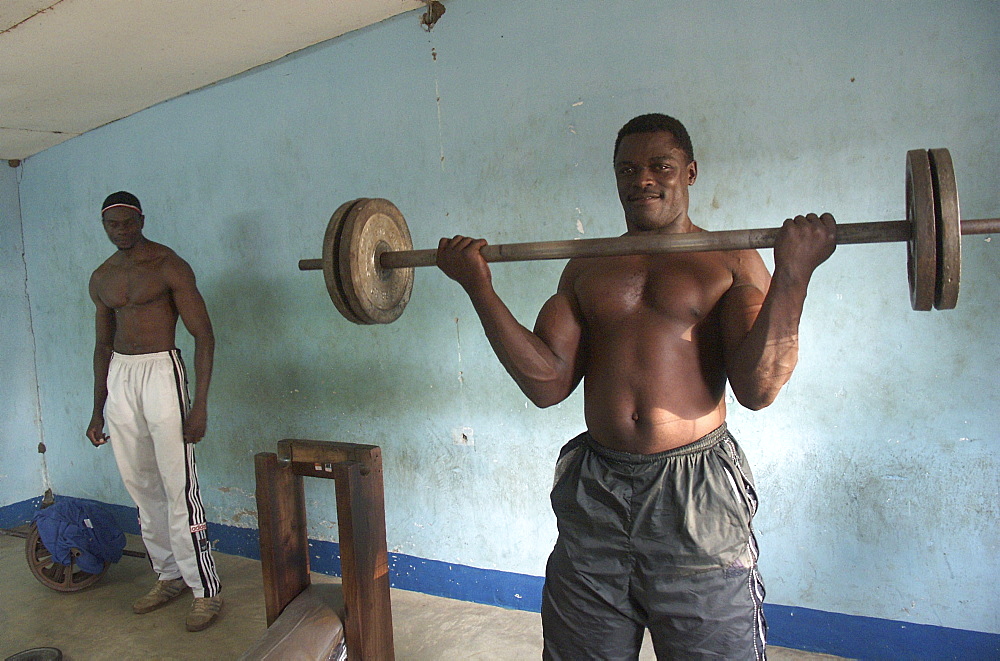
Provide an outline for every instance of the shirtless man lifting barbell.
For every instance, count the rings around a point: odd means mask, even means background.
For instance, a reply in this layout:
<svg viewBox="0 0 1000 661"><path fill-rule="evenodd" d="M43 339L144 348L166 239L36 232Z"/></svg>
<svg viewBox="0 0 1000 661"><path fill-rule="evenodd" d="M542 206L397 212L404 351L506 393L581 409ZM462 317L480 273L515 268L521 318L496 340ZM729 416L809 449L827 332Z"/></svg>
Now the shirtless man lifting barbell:
<svg viewBox="0 0 1000 661"><path fill-rule="evenodd" d="M724 394L727 379L739 403L755 411L771 404L797 362L799 322L811 274L836 248L833 216L811 214L786 220L775 245L773 277L755 250L580 258L567 262L555 294L543 305L532 332L516 320L491 286L490 268L479 252L486 242L461 236L439 242L438 266L466 290L501 363L532 402L543 408L564 400L582 380L587 431L567 443L559 453L551 499L559 535L547 565L542 610L545 659L636 659L645 628L649 627L658 659L763 659L766 633L762 609L764 587L757 570L757 544L750 524L758 502L747 459L726 427ZM623 126L615 146L614 167L628 235L700 232L688 216L689 188L697 178L697 165L686 129L675 118L645 114Z"/></svg>

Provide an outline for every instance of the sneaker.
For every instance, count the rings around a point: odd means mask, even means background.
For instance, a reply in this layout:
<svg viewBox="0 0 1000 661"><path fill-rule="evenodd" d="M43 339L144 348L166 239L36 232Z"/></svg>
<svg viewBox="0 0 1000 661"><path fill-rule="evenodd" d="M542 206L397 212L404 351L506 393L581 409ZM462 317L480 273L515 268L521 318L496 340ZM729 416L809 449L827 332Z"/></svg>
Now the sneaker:
<svg viewBox="0 0 1000 661"><path fill-rule="evenodd" d="M150 612L166 604L178 596L188 587L182 578L168 580L159 580L149 592L131 605L135 614L142 614Z"/></svg>
<svg viewBox="0 0 1000 661"><path fill-rule="evenodd" d="M204 598L194 598L191 610L187 616L185 621L186 627L189 632L194 632L203 630L212 624L221 610L223 603L222 595L214 595L216 596Z"/></svg>

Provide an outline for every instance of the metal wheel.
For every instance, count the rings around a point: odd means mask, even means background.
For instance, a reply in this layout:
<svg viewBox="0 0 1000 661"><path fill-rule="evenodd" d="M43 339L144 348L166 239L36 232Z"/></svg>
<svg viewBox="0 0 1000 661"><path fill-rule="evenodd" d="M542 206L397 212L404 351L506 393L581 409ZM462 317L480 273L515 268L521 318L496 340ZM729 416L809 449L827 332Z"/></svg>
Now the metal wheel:
<svg viewBox="0 0 1000 661"><path fill-rule="evenodd" d="M98 574L90 574L79 569L74 562L67 566L54 561L52 555L43 544L36 525L32 522L26 541L26 556L30 570L37 580L47 587L60 592L75 592L86 588L94 584L102 577L109 567L109 563L105 563L103 570ZM71 553L71 558L79 557L79 552L74 548Z"/></svg>

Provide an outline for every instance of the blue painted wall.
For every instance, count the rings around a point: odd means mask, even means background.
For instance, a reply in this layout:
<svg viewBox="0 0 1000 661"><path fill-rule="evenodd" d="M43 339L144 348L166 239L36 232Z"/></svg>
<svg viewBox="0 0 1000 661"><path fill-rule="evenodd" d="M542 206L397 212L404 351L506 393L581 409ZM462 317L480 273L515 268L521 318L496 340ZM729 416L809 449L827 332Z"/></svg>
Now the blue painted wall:
<svg viewBox="0 0 1000 661"><path fill-rule="evenodd" d="M21 211L18 196L19 170L2 163L0 167L0 320L0 363L3 375L0 379L0 418L4 421L0 435L0 507L41 495L44 489L43 465L42 456L38 454L38 445L42 441L34 360L34 343L26 277L26 262L23 248Z"/></svg>
<svg viewBox="0 0 1000 661"><path fill-rule="evenodd" d="M141 197L150 238L172 246L193 265L214 321L218 343L208 437L198 449L199 471L212 522L254 528L252 456L287 436L378 443L385 457L389 551L413 557L538 576L556 534L546 495L560 444L582 429L581 395L542 412L529 405L495 360L461 288L431 268L417 271L413 299L401 319L387 327L357 327L336 314L318 273L300 273L296 260L318 256L327 218L340 203L358 196L387 197L403 209L417 247L433 247L440 236L464 232L502 242L617 235L624 228L609 161L615 131L638 112L665 111L688 123L701 172L692 194L692 218L711 230L775 225L792 213L829 209L845 222L903 218L903 157L908 148L950 147L967 218L999 215L1000 15L993 2L822 3L504 2L453 1L432 33L423 32L413 11L112 124L27 159L19 186L48 468L56 492L128 505L108 448L93 450L82 436L91 407L92 306L85 291L88 274L112 251L99 225L99 202L122 187ZM1000 255L985 237L966 237L960 308L949 312L917 313L909 309L903 245L842 247L814 278L803 324L800 367L775 406L755 414L731 405L730 422L754 465L763 501L757 521L770 603L1000 634L997 430ZM517 316L529 324L556 284L562 263L496 265L493 279ZM308 486L314 539L337 540L331 488ZM24 318L4 314L3 341L29 344ZM40 472L38 455L17 452L7 459L25 473ZM461 429L471 428L473 445L455 445ZM30 433L30 406L15 410Z"/></svg>

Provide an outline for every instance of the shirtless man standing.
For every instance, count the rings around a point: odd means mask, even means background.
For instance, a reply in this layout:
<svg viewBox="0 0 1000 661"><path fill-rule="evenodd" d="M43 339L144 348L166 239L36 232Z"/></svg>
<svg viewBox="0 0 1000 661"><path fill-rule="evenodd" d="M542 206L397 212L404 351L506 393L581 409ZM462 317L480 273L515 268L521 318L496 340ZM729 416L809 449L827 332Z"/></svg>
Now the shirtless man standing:
<svg viewBox="0 0 1000 661"><path fill-rule="evenodd" d="M465 288L501 363L532 402L543 408L564 400L582 380L587 431L565 444L557 462L551 499L559 535L547 565L542 608L545 659L636 659L645 628L649 628L658 659L764 659L766 631L762 609L764 587L757 570L757 544L750 524L758 503L747 459L726 426L725 382L743 406L756 410L769 405L790 377L797 360L799 322L811 274L836 248L833 216L811 214L786 220L775 245L773 278L755 250L572 259L565 267L556 292L542 307L532 332L518 323L493 289L489 267L479 252L486 242L463 237L440 240L437 265ZM629 236L703 231L688 217L689 191L698 174L690 139L682 123L664 115L643 115L628 122L620 131L614 152L614 169Z"/></svg>
<svg viewBox="0 0 1000 661"><path fill-rule="evenodd" d="M134 613L143 614L161 607L190 587L195 598L185 624L189 631L201 631L214 621L222 606L221 588L211 551L195 466L194 447L206 433L207 397L213 364L214 338L210 320L191 267L171 249L143 237L144 218L138 198L124 191L109 195L102 206L102 222L109 239L119 249L92 274L88 290L96 307L96 341L94 357L94 412L85 436L98 448L110 440L124 484L138 507L142 536L158 581L152 590L133 604ZM189 403L185 369L174 340L178 316L195 339L195 401ZM106 414L109 436L103 434Z"/></svg>

